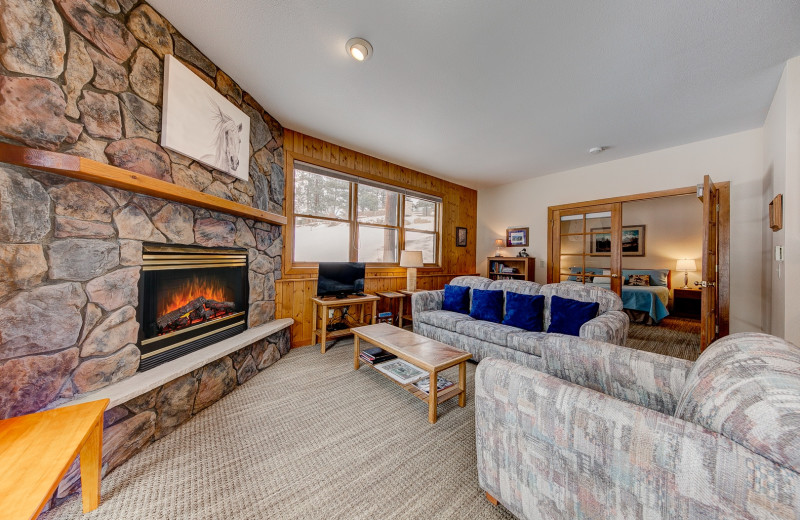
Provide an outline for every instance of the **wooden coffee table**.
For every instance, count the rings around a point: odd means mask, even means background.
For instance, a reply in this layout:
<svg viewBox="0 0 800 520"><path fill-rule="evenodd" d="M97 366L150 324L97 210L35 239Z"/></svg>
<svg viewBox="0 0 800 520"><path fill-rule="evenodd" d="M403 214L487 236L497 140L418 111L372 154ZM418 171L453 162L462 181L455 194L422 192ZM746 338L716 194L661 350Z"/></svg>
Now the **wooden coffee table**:
<svg viewBox="0 0 800 520"><path fill-rule="evenodd" d="M429 373L430 381L430 395L423 392L412 384L399 384L404 388L423 401L428 403L429 412L428 421L433 424L437 421L437 405L458 395L460 408L466 406L466 361L473 357L470 353L397 327L386 324L375 324L352 329L354 336L354 367L357 371L360 367L360 340L366 341L387 351ZM459 365L459 380L457 384L438 392L436 388L437 377L440 371ZM386 376L386 377L398 384L392 377Z"/></svg>

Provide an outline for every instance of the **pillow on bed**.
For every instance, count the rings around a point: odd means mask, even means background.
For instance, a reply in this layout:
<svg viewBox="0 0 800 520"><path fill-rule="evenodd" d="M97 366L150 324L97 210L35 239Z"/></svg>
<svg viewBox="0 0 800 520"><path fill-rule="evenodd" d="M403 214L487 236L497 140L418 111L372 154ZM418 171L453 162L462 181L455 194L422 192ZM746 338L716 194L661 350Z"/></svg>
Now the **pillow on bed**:
<svg viewBox="0 0 800 520"><path fill-rule="evenodd" d="M568 277L568 281L581 281L581 277L576 275L583 274L587 283L592 283L593 275L600 274L603 270L598 268L594 268L588 267L584 270L578 266L574 266L570 268L570 273L573 275Z"/></svg>
<svg viewBox="0 0 800 520"><path fill-rule="evenodd" d="M650 286L662 286L666 287L668 284L667 278L668 278L669 269L623 269L622 273L623 277L627 284L630 275L650 275Z"/></svg>
<svg viewBox="0 0 800 520"><path fill-rule="evenodd" d="M600 284L610 284L611 282L610 273L611 275L610 270L606 269L603 269L601 274L604 276L595 276L593 282L593 283Z"/></svg>
<svg viewBox="0 0 800 520"><path fill-rule="evenodd" d="M650 275L633 274L628 277L628 285L633 286L650 286Z"/></svg>

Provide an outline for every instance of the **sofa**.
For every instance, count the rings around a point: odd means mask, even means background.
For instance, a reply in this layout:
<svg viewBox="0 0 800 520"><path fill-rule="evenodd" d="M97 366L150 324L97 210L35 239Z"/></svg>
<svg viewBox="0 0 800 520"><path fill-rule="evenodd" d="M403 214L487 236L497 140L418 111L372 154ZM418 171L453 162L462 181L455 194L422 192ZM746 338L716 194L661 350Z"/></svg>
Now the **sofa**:
<svg viewBox="0 0 800 520"><path fill-rule="evenodd" d="M477 320L466 314L442 310L444 290L415 293L412 297L412 312L414 332L470 352L476 362L487 357L497 357L538 369L541 361L541 343L549 334L545 332L532 332L498 323ZM544 295L544 331L550 325L550 303L553 295L585 302L599 302L598 316L581 326L579 336L620 345L626 342L630 319L622 310L622 301L618 295L607 289L568 282L544 285L529 281L515 280L493 280L477 276L461 276L453 279L450 284L478 289L499 290L533 295L540 294Z"/></svg>
<svg viewBox="0 0 800 520"><path fill-rule="evenodd" d="M695 363L576 337L548 337L543 342L540 371L501 359L487 359L478 364L475 379L476 440L480 487L521 519L800 519L800 349L779 338L760 333L733 334L710 345Z"/></svg>

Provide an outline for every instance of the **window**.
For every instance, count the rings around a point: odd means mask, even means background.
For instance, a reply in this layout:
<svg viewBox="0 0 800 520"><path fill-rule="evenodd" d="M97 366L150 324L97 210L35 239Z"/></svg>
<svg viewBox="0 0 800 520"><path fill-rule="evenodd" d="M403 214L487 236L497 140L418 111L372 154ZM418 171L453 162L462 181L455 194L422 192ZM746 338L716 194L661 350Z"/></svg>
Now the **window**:
<svg viewBox="0 0 800 520"><path fill-rule="evenodd" d="M293 262L304 263L327 261L357 261L375 264L398 264L401 250L422 250L425 264L436 265L439 257L441 198L423 194L300 162L294 162L294 223Z"/></svg>

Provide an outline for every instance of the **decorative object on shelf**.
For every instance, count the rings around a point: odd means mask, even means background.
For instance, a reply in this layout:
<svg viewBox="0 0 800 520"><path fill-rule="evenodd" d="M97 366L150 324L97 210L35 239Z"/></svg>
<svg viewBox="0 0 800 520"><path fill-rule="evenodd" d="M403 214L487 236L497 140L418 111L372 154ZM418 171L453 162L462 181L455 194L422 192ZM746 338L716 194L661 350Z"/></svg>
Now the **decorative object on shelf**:
<svg viewBox="0 0 800 520"><path fill-rule="evenodd" d="M505 244L503 240L499 238L495 240L496 249L495 256L498 257L503 257L501 249Z"/></svg>
<svg viewBox="0 0 800 520"><path fill-rule="evenodd" d="M494 280L524 280L533 281L535 277L535 258L529 257L507 257L492 256L487 258L488 263L487 278Z"/></svg>
<svg viewBox="0 0 800 520"><path fill-rule="evenodd" d="M412 291L416 291L416 268L425 266L423 265L422 251L414 251L402 250L400 257L400 267L403 267L407 268L407 290Z"/></svg>
<svg viewBox="0 0 800 520"><path fill-rule="evenodd" d="M456 227L456 247L467 247L467 228L463 227Z"/></svg>
<svg viewBox="0 0 800 520"><path fill-rule="evenodd" d="M530 256L529 255L526 250L526 248L523 248L516 256L526 258Z"/></svg>
<svg viewBox="0 0 800 520"><path fill-rule="evenodd" d="M506 247L528 247L529 245L528 241L529 227L520 227L518 228L508 228L506 231Z"/></svg>
<svg viewBox="0 0 800 520"><path fill-rule="evenodd" d="M622 256L645 256L645 225L622 226ZM611 256L611 239L610 228L606 227L599 227L597 228L592 228L593 238L591 242L591 251L590 255L601 256Z"/></svg>
<svg viewBox="0 0 800 520"><path fill-rule="evenodd" d="M683 289L689 289L688 282L688 271L696 271L697 269L696 263L694 259L677 259L676 271L684 271L684 284Z"/></svg>
<svg viewBox="0 0 800 520"><path fill-rule="evenodd" d="M769 204L769 227L774 232L782 229L782 216L783 212L782 207L782 194L777 194Z"/></svg>
<svg viewBox="0 0 800 520"><path fill-rule="evenodd" d="M165 55L163 115L161 146L188 156L204 164L243 180L248 181L250 119L245 113L208 85L172 55Z"/></svg>

